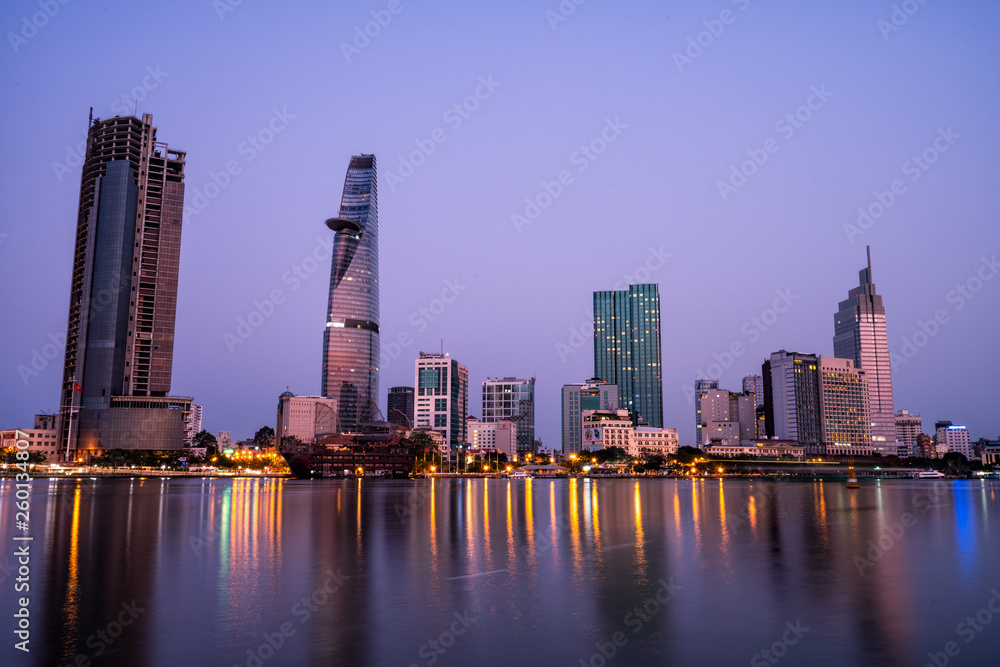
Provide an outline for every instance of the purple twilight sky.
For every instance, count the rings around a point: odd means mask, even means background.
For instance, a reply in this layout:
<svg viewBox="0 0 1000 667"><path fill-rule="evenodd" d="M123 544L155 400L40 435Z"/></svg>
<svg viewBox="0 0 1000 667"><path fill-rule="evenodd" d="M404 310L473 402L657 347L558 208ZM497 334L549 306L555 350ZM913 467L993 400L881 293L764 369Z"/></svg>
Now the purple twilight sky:
<svg viewBox="0 0 1000 667"><path fill-rule="evenodd" d="M683 444L694 439L694 408L683 388L708 373L733 390L775 349L832 355L833 316L872 250L875 282L886 304L896 407L922 414L925 433L942 418L969 425L972 438L1000 436L996 394L1000 305L998 200L1000 7L992 2L849 1L836 3L744 0L685 3L535 0L495 3L389 1L273 3L227 0L161 3L10 0L0 10L4 135L0 192L1 427L30 427L35 411L56 411L79 188L79 152L91 105L96 116L152 112L159 140L187 153L187 185L172 388L204 405L204 428L248 438L260 425L274 425L278 393L318 394L330 264L310 259L329 235L322 221L336 214L349 156L373 152L378 158L382 344L381 407L388 386L411 385L417 351L443 348L470 369L470 413L480 415L480 383L488 376L537 377L536 432L546 446L560 446L560 386L592 376L591 293L637 282L658 282L661 295L665 425L678 428ZM276 289L282 300L239 345L225 340Z"/></svg>

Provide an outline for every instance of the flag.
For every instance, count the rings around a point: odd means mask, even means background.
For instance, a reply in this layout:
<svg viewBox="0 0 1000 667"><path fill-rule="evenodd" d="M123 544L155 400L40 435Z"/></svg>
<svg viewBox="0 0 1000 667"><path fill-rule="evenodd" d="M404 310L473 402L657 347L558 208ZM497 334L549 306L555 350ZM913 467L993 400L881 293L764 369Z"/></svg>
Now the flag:
<svg viewBox="0 0 1000 667"><path fill-rule="evenodd" d="M73 384L73 389L82 393L82 389L75 381Z"/></svg>

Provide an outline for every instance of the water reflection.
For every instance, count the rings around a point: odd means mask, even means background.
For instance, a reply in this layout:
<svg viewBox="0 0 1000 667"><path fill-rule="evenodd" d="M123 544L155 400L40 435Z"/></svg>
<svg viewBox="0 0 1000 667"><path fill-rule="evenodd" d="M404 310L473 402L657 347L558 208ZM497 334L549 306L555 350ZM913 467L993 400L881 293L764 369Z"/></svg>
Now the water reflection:
<svg viewBox="0 0 1000 667"><path fill-rule="evenodd" d="M440 657L441 664L578 664L619 630L628 634L615 663L744 664L767 642L779 639L785 623L799 619L813 630L781 660L783 664L903 664L940 650L957 623L986 604L1000 554L1000 529L987 519L998 498L996 482L886 482L853 490L820 481L780 484L731 480L433 480L410 482L359 480L311 482L259 479L54 481L35 485L32 516L38 518L32 580L34 645L28 664L45 665L71 662L79 655L98 663L88 639L109 625L131 601L144 610L100 657L101 665L245 664L265 636L287 621L295 631L266 666L281 664L428 664L427 641L438 639L463 612L478 618ZM670 579L682 586L675 599L649 615L636 633L626 619ZM989 640L962 646L964 664L989 663ZM0 481L0 509L9 511L13 485ZM12 544L13 527L0 522L0 543ZM13 590L0 588L0 603L11 609ZM906 512L915 518L904 531L892 534ZM13 665L9 646L0 658Z"/></svg>

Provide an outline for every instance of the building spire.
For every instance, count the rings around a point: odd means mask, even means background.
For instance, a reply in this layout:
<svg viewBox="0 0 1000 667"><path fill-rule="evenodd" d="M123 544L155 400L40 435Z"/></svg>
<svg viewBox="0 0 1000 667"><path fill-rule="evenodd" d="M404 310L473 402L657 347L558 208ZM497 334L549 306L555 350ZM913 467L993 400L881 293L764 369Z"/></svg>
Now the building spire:
<svg viewBox="0 0 1000 667"><path fill-rule="evenodd" d="M871 260L871 256L870 245L866 246L867 251L868 269L868 273L867 277L869 283L873 283L872 271Z"/></svg>

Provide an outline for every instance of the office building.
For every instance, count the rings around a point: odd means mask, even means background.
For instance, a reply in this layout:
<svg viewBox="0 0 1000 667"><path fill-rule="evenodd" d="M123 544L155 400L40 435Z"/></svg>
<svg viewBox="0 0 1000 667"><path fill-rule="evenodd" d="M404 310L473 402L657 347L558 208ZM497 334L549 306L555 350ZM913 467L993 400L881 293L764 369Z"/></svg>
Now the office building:
<svg viewBox="0 0 1000 667"><path fill-rule="evenodd" d="M323 338L323 365L321 395L337 400L339 425L343 432L352 433L357 431L359 424L376 421L378 413L376 402L378 398L380 344L379 323L377 186L376 160L374 155L358 155L351 158L345 179L338 217L327 219L326 224L334 233L327 315Z"/></svg>
<svg viewBox="0 0 1000 667"><path fill-rule="evenodd" d="M917 438L922 432L922 421L919 414L910 414L907 410L903 409L896 412L895 417L895 423L897 447L897 455L902 457L919 456L917 444Z"/></svg>
<svg viewBox="0 0 1000 667"><path fill-rule="evenodd" d="M315 396L298 396L287 390L280 395L277 408L276 445L280 448L286 444L286 439L295 438L301 443L311 444L326 436L340 432L338 421L338 407L335 399Z"/></svg>
<svg viewBox="0 0 1000 667"><path fill-rule="evenodd" d="M700 408L701 422L699 426L699 433L704 440L699 445L704 446L714 443L720 443L737 444L740 440L740 424L738 412L738 400L733 400L733 394L726 390L712 389L700 395Z"/></svg>
<svg viewBox="0 0 1000 667"><path fill-rule="evenodd" d="M755 414L754 434L751 438L766 438L766 431L764 413L764 384L762 375L748 375L743 378L742 385L743 393L752 395L753 407Z"/></svg>
<svg viewBox="0 0 1000 667"><path fill-rule="evenodd" d="M468 399L468 369L446 354L420 352L415 364L415 394L414 428L427 427L442 433L446 452L463 447L466 443L466 423Z"/></svg>
<svg viewBox="0 0 1000 667"><path fill-rule="evenodd" d="M772 354L762 367L764 382L766 427L767 437L798 442L806 448L806 454L855 455L868 455L872 453L868 407L866 373L854 367L853 360L781 351Z"/></svg>
<svg viewBox="0 0 1000 667"><path fill-rule="evenodd" d="M510 462L518 460L517 441L517 424L509 420L502 420L491 422L484 422L471 415L467 420L466 432L469 449L476 451L497 451L505 454Z"/></svg>
<svg viewBox="0 0 1000 667"><path fill-rule="evenodd" d="M657 284L630 285L628 290L594 292L594 340L595 376L618 386L620 407L629 411L634 424L642 424L657 427L663 426L660 306Z"/></svg>
<svg viewBox="0 0 1000 667"><path fill-rule="evenodd" d="M881 295L877 294L872 275L870 246L868 252L868 266L859 272L860 285L850 290L848 299L840 302L835 316L834 357L853 360L856 368L864 372L867 380L872 444L875 452L884 455L896 455L896 435L890 360L887 338L885 312Z"/></svg>
<svg viewBox="0 0 1000 667"><path fill-rule="evenodd" d="M409 386L397 386L389 389L387 403L387 412L386 416L389 423L407 428L413 428L414 404L414 388Z"/></svg>
<svg viewBox="0 0 1000 667"><path fill-rule="evenodd" d="M624 409L616 409L614 410L584 410L582 414L582 448L591 451L605 447L618 446L624 448L628 446L629 434L633 427L629 411Z"/></svg>
<svg viewBox="0 0 1000 667"><path fill-rule="evenodd" d="M64 369L60 402L60 443L72 458L98 454L110 449L180 450L185 446L185 416L190 410L191 398L170 396L184 189L185 154L159 141L149 113L140 118L129 116L102 120L91 117L82 172L70 292Z"/></svg>
<svg viewBox="0 0 1000 667"><path fill-rule="evenodd" d="M866 372L855 368L853 360L820 356L818 360L817 376L819 383L821 442L824 453L831 455L860 456L872 454Z"/></svg>
<svg viewBox="0 0 1000 667"><path fill-rule="evenodd" d="M708 392L719 388L717 380L705 379L696 380L694 386L696 415L696 431L695 446L700 447L706 443L703 431L702 410L702 396Z"/></svg>
<svg viewBox="0 0 1000 667"><path fill-rule="evenodd" d="M935 424L936 433L935 442L936 458L943 458L945 454L952 452L959 453L971 460L973 456L973 449L970 439L968 430L966 426L956 425L949 421L940 421Z"/></svg>
<svg viewBox="0 0 1000 667"><path fill-rule="evenodd" d="M534 406L535 378L521 379L506 377L504 378L488 378L482 384L482 394L483 422L492 422L506 420L514 422L517 426L517 452L524 454L534 451Z"/></svg>
<svg viewBox="0 0 1000 667"><path fill-rule="evenodd" d="M561 400L562 426L562 453L567 457L580 451L582 439L582 414L584 410L617 410L619 406L618 386L607 382L599 378L593 378L584 383L563 385Z"/></svg>

